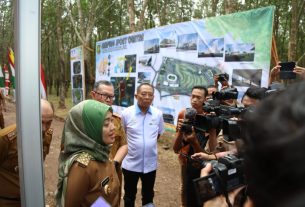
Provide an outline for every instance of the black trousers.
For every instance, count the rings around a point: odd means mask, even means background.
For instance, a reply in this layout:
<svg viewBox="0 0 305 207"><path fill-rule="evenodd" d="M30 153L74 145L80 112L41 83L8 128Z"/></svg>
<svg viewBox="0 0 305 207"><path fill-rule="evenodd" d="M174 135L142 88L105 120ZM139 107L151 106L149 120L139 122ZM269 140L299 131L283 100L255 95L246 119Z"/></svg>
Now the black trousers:
<svg viewBox="0 0 305 207"><path fill-rule="evenodd" d="M125 193L124 198L124 206L127 207L134 207L135 205L135 200L137 192L137 184L140 177L142 184L142 192L141 190L142 196L142 206L149 203L153 203L154 191L154 186L156 175L156 171L153 171L145 174L143 173L135 172L124 169L122 169L124 177L124 189Z"/></svg>

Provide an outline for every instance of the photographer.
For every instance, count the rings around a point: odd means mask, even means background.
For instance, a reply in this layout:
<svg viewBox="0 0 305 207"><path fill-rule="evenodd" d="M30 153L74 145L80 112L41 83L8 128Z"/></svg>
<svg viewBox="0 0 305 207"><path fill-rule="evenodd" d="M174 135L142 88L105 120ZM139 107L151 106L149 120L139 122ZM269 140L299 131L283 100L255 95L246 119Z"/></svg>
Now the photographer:
<svg viewBox="0 0 305 207"><path fill-rule="evenodd" d="M253 87L249 87L243 96L241 102L244 107L250 107L255 105L261 100L265 97L265 92L268 90L265 88Z"/></svg>
<svg viewBox="0 0 305 207"><path fill-rule="evenodd" d="M304 181L305 167L302 163L305 158L304 150L305 146L305 124L304 120L305 116L304 104L305 106L304 82L300 82L292 85L286 89L268 97L257 105L256 111L245 119L246 134L244 138L244 144L243 151L245 176L247 181L247 192L250 198L244 206L252 206L259 207L263 206L290 207L298 207L305 206L305 202L304 198L305 192L305 183ZM205 203L203 207L228 206L227 202L233 203L235 195L239 189L230 193L226 202L223 196L219 196ZM209 163L202 170L202 176L206 176L212 169Z"/></svg>
<svg viewBox="0 0 305 207"><path fill-rule="evenodd" d="M190 157L193 153L202 152L206 144L207 140L210 140L209 145L210 149L214 150L216 145L216 130L214 129L210 130L209 133L206 133L193 128L192 126L187 126L190 127L190 131L184 130L184 123L192 119L195 114L205 114L202 107L206 99L207 91L206 87L200 86L196 86L192 88L191 100L190 98L192 109L185 109L179 112L178 117L178 121L176 129L176 137L174 142L173 149L175 153L179 153L179 159L181 166L181 198L182 206L193 207L198 206L194 197L194 190L192 180L200 176L200 168L193 167Z"/></svg>
<svg viewBox="0 0 305 207"><path fill-rule="evenodd" d="M218 90L219 84L219 83L221 84L221 88L220 91L222 91L226 90L230 88L235 88L231 86L230 87L228 80L229 82L229 74L225 73L221 73L223 74L214 75L214 80L215 86ZM237 104L237 100L235 99L230 99L228 100L223 100L222 99L221 104L229 106L236 106Z"/></svg>
<svg viewBox="0 0 305 207"><path fill-rule="evenodd" d="M217 92L218 90L217 86L216 88L215 85L210 85L207 87L208 93L207 97L206 95L206 100L210 100L213 99L213 93Z"/></svg>
<svg viewBox="0 0 305 207"><path fill-rule="evenodd" d="M266 94L267 89L265 88L256 87L252 86L254 87L249 87L244 94L241 101L241 105L246 108L241 108L239 109L244 112L241 113L244 114L246 110L258 104L266 95L265 92ZM217 142L216 151L220 152L227 151L236 152L235 141L228 140L224 139L223 132L223 130L221 130L218 135L217 138ZM241 115L234 115L234 116L229 119L232 120L237 120L241 119L238 117ZM236 139L234 136L234 140Z"/></svg>
<svg viewBox="0 0 305 207"><path fill-rule="evenodd" d="M271 84L279 78L280 71L281 67L280 64L278 64L272 68L270 72L269 81L269 85ZM293 70L293 72L297 74L301 79L305 79L305 68L303 67L297 66L297 64Z"/></svg>
<svg viewBox="0 0 305 207"><path fill-rule="evenodd" d="M221 84L221 90L225 88L231 87L230 86L228 81L229 79L229 74L225 73L220 74L214 75L214 80L215 86L218 90L219 85L219 81Z"/></svg>

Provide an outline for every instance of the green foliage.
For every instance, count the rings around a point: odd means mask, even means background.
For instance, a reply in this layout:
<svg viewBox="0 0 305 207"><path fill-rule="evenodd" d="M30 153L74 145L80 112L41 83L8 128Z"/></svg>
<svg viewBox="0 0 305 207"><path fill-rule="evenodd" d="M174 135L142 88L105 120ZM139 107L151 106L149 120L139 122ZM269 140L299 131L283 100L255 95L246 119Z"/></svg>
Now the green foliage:
<svg viewBox="0 0 305 207"><path fill-rule="evenodd" d="M82 17L79 14L79 9L77 6L77 0L42 0L41 31L41 60L45 69L48 85L54 95L57 88L57 81L62 79L59 69L59 55L57 42L58 42L56 26L58 22L57 17L57 10L59 7L62 11L60 26L62 30L62 40L64 45L65 61L65 76L68 81L70 78L70 49L82 44L75 31L75 26L81 34L80 28L83 27L85 32L89 28L90 18L95 18L93 30L88 32L89 36L88 47L94 49L96 41L126 34L130 32L127 0L79 0L81 5ZM263 0L230 1L226 0L149 0L144 15L144 28L148 29L165 25L201 18L217 16L225 14L228 8L236 12L273 5L276 7L275 11L273 27L280 61L287 61L288 45L290 39L291 17L291 1ZM13 46L13 14L12 10L14 1L10 0L0 0L0 64L7 63L7 46ZM305 10L304 1L298 0L298 23L296 56L299 58L305 53ZM89 74L91 79L94 79L95 59L95 51L89 52ZM136 24L139 24L139 18L144 0L134 0L135 6ZM72 24L68 14L70 11L75 23L74 27ZM305 56L300 60L299 65L305 66ZM247 22L236 22L237 25L248 24ZM226 2L235 2L233 5ZM65 5L63 4L67 4L68 10Z"/></svg>

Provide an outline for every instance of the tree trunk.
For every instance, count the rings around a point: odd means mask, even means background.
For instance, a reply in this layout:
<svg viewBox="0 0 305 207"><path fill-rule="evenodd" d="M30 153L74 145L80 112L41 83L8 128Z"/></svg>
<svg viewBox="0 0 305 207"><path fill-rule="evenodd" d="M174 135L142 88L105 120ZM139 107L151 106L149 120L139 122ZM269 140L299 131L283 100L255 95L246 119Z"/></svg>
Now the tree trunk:
<svg viewBox="0 0 305 207"><path fill-rule="evenodd" d="M236 4L235 0L225 0L225 14L229 14L235 12L236 10L236 5L234 4Z"/></svg>
<svg viewBox="0 0 305 207"><path fill-rule="evenodd" d="M164 0L161 12L162 17L161 15L160 20L163 20L161 21L160 22L160 26L166 25L167 23L167 18L168 20L167 16L168 2L168 0Z"/></svg>
<svg viewBox="0 0 305 207"><path fill-rule="evenodd" d="M212 0L212 15L210 16L216 16L217 7L219 0Z"/></svg>
<svg viewBox="0 0 305 207"><path fill-rule="evenodd" d="M93 54L94 50L90 47L90 41L92 37L92 33L94 25L96 20L96 16L95 16L101 7L101 1L96 0L88 1L88 5L89 11L87 11L87 14L85 18L85 11L82 7L81 2L80 0L77 0L76 3L78 14L78 21L75 21L74 18L71 13L71 8L68 8L67 4L65 4L65 5L67 9L70 20L73 26L75 32L79 40L82 44L83 48L83 52L85 69L84 70L86 75L85 76L85 85L86 91L90 89L90 86L93 78L92 74L94 74L94 70L93 67L94 63L91 58L91 51ZM109 6L108 8L103 11L104 12L110 8ZM85 96L87 96L87 92L85 92Z"/></svg>
<svg viewBox="0 0 305 207"><path fill-rule="evenodd" d="M143 27L145 18L144 17L145 12L148 5L148 0L144 0L143 4L142 5L142 9L140 13L139 22L139 31L141 31L145 28Z"/></svg>
<svg viewBox="0 0 305 207"><path fill-rule="evenodd" d="M85 48L83 49L84 55L84 60L85 74L84 72L85 78L85 84L86 82L85 89L85 94L86 98L88 98L90 94L90 92L94 83L95 79L93 75L94 74L95 74L93 66L91 63L91 54L89 50L88 52Z"/></svg>
<svg viewBox="0 0 305 207"><path fill-rule="evenodd" d="M297 33L298 35L297 29L298 23L297 25L298 14L297 9L298 3L297 5L297 0L292 0L291 3L291 22L290 33L288 49L288 61L296 61L297 51Z"/></svg>
<svg viewBox="0 0 305 207"><path fill-rule="evenodd" d="M135 32L135 13L134 0L127 0L128 8L129 23L130 27L130 31L131 33Z"/></svg>
<svg viewBox="0 0 305 207"><path fill-rule="evenodd" d="M66 108L65 103L65 55L62 38L63 37L62 32L61 26L62 20L61 22L62 10L62 0L59 0L59 2L57 8L57 22L56 26L57 36L57 42L59 54L59 64L60 72L59 91L59 95L60 99L59 100L59 104L58 108L63 109L65 109Z"/></svg>

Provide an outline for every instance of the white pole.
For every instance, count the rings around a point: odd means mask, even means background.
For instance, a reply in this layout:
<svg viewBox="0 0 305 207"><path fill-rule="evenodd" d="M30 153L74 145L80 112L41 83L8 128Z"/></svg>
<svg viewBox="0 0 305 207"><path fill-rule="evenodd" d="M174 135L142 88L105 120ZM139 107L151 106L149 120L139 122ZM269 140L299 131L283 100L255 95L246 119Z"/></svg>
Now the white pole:
<svg viewBox="0 0 305 207"><path fill-rule="evenodd" d="M39 69L40 63L40 0L17 0L15 7L15 28L14 32L15 44L15 57L16 79L16 98L17 114L18 146L19 176L20 180L21 200L23 207L44 207L44 186L43 171L42 148L41 129L40 106L40 95L39 91L40 81L40 73Z"/></svg>

